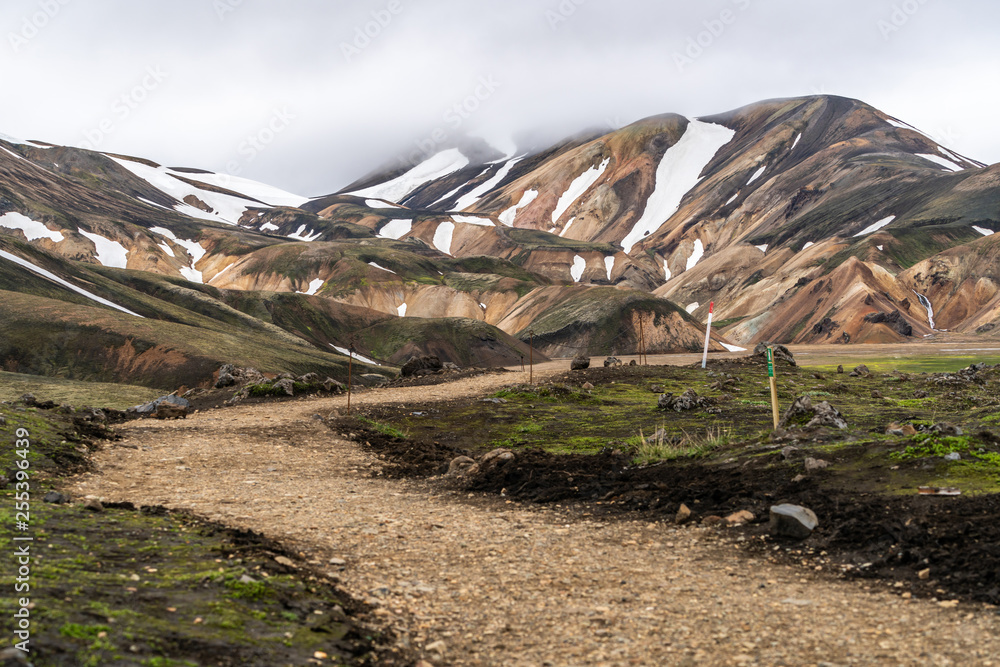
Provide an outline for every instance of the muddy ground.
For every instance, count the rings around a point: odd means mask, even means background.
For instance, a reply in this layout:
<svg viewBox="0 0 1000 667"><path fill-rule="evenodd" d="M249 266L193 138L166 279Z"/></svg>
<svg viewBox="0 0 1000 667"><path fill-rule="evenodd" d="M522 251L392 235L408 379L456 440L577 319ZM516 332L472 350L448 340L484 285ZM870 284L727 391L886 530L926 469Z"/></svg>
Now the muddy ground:
<svg viewBox="0 0 1000 667"><path fill-rule="evenodd" d="M782 405L808 391L838 407L850 421L849 430L794 428L772 435L769 406L757 399L767 396L759 361L729 360L711 364L708 378L700 368L643 367L595 368L566 374L535 388L522 386L488 397L474 396L445 403L386 405L361 410L358 416L330 421L335 432L349 435L388 460L390 474L431 478L437 483L533 503L557 504L600 515L638 516L672 520L683 502L692 510L694 522L749 509L755 520L729 533L749 546L745 551L834 572L843 577L880 579L893 584L900 594L1000 604L1000 497L994 492L1000 480L995 414L1000 388L1000 368L991 367L938 375L889 373L860 377L788 367L780 368ZM615 419L622 414L634 434L635 424L647 418L647 434L659 425L672 434L695 423L723 425L733 433L731 441L710 452L645 466L635 465L627 432ZM768 536L768 507L782 503L800 504L816 511L821 525L805 542L792 542ZM663 412L633 401L657 402L648 385L658 383L672 388L691 387L708 399L704 407L687 414ZM478 457L499 444L515 452L514 462L457 480L442 477L457 456ZM565 450L572 429L586 429L595 423L606 426L605 446L583 454ZM921 496L916 487L936 482L963 485L964 496ZM964 434L954 439L930 433L942 421L957 424ZM886 427L893 422L914 425L916 436L886 436ZM947 463L940 455L942 447L964 452L961 463ZM830 464L826 469L806 470L810 457ZM586 382L595 386L591 392L579 388ZM533 424L517 419L531 413Z"/></svg>

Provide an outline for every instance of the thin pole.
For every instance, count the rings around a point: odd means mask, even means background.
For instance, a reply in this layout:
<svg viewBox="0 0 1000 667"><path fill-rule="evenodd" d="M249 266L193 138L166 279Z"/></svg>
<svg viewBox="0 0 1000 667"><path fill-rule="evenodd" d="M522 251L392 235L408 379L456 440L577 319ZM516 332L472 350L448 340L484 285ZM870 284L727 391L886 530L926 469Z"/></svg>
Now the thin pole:
<svg viewBox="0 0 1000 667"><path fill-rule="evenodd" d="M348 388L347 415L350 416L351 412L352 384L352 372L354 348L353 338L349 352L349 365Z"/></svg>
<svg viewBox="0 0 1000 667"><path fill-rule="evenodd" d="M771 394L773 418L774 430L778 429L779 423L779 411L774 362L774 354L773 347L767 347L767 358L769 381Z"/></svg>
<svg viewBox="0 0 1000 667"><path fill-rule="evenodd" d="M534 333L532 329L529 333L530 337L529 348L529 384L533 384L533 339Z"/></svg>
<svg viewBox="0 0 1000 667"><path fill-rule="evenodd" d="M704 370L707 366L707 361L710 342L710 336L712 324L714 307L714 302L710 302L710 308L709 310L707 326L705 338L702 367Z"/></svg>

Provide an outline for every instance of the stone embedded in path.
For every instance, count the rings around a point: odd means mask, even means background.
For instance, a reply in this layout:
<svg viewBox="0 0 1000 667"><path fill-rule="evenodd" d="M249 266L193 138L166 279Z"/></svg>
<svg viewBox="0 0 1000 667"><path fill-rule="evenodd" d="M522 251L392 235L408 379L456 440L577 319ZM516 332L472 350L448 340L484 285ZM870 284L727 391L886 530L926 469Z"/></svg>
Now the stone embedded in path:
<svg viewBox="0 0 1000 667"><path fill-rule="evenodd" d="M752 522L756 517L750 512L746 510L741 510L730 515L725 518L726 523L731 526L736 526Z"/></svg>
<svg viewBox="0 0 1000 667"><path fill-rule="evenodd" d="M769 530L772 536L785 537L796 539L805 539L809 537L818 525L818 518L812 510L801 506L789 504L782 504L770 507L770 517Z"/></svg>
<svg viewBox="0 0 1000 667"><path fill-rule="evenodd" d="M687 505L682 503L679 508L677 513L675 516L675 522L678 524L682 524L686 523L691 519L692 515L692 511Z"/></svg>
<svg viewBox="0 0 1000 667"><path fill-rule="evenodd" d="M591 361L589 357L584 355L579 355L572 360L571 365L571 370L575 371L589 369Z"/></svg>

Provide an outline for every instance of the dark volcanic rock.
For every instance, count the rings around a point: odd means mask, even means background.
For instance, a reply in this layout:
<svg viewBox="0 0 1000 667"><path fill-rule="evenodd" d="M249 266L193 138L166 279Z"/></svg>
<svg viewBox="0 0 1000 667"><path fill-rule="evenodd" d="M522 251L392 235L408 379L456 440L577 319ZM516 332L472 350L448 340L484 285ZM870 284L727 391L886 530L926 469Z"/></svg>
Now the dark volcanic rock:
<svg viewBox="0 0 1000 667"><path fill-rule="evenodd" d="M579 355L572 360L571 365L571 370L575 371L588 369L590 365L590 358L584 355Z"/></svg>
<svg viewBox="0 0 1000 667"><path fill-rule="evenodd" d="M415 375L420 371L428 371L432 373L443 369L443 363L437 356L431 355L425 355L418 357L412 357L405 363L401 369L401 377L410 377Z"/></svg>
<svg viewBox="0 0 1000 667"><path fill-rule="evenodd" d="M871 323L884 323L901 335L909 337L913 335L913 330L911 325L906 321L897 309L888 314L884 313L871 313L865 316L864 321Z"/></svg>
<svg viewBox="0 0 1000 667"><path fill-rule="evenodd" d="M775 363L782 361L791 366L797 365L793 355L784 345L776 345L764 342L757 345L754 350L753 356L766 359L767 349L769 346L774 348L774 355Z"/></svg>
<svg viewBox="0 0 1000 667"><path fill-rule="evenodd" d="M795 539L805 539L809 537L818 525L818 519L815 513L810 509L796 505L784 504L770 507L770 519L769 528L771 535L779 537L787 537Z"/></svg>
<svg viewBox="0 0 1000 667"><path fill-rule="evenodd" d="M807 396L801 396L796 399L783 416L779 424L779 428L786 429L792 426L800 426L808 428L819 426L828 426L840 429L846 429L848 425L846 421L836 408L826 401L813 405L811 398Z"/></svg>
<svg viewBox="0 0 1000 667"><path fill-rule="evenodd" d="M694 391L689 389L679 396L675 396L672 394L665 394L659 397L658 402L658 408L664 410L672 410L677 412L688 411L707 406L709 402L706 398L698 396Z"/></svg>

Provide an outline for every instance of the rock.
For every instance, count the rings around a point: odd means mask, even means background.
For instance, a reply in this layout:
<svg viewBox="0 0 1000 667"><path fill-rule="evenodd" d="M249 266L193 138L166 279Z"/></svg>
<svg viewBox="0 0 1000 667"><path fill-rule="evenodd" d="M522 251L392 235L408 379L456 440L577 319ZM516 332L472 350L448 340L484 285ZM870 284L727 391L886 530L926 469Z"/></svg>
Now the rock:
<svg viewBox="0 0 1000 667"><path fill-rule="evenodd" d="M37 403L37 399L32 393L26 393L21 396L19 400L23 403L28 407L34 407Z"/></svg>
<svg viewBox="0 0 1000 667"><path fill-rule="evenodd" d="M423 355L419 357L411 357L403 366L400 372L402 377L410 377L414 375L419 371L425 371L436 372L443 369L443 363L440 358L434 355Z"/></svg>
<svg viewBox="0 0 1000 667"><path fill-rule="evenodd" d="M461 368L456 364L452 362L444 362L442 366L443 370L451 372L460 372Z"/></svg>
<svg viewBox="0 0 1000 667"><path fill-rule="evenodd" d="M282 390L287 396L295 396L294 385L294 380L289 378L284 378L276 381L272 384L273 388Z"/></svg>
<svg viewBox="0 0 1000 667"><path fill-rule="evenodd" d="M883 394L879 391L874 389L871 393L871 398L876 399L884 399L884 398Z"/></svg>
<svg viewBox="0 0 1000 667"><path fill-rule="evenodd" d="M572 360L571 365L571 371L583 370L588 369L590 365L590 358L584 355L579 355Z"/></svg>
<svg viewBox="0 0 1000 667"><path fill-rule="evenodd" d="M886 432L887 435L904 436L911 436L916 434L916 429L910 424L901 425L894 422L887 427Z"/></svg>
<svg viewBox="0 0 1000 667"><path fill-rule="evenodd" d="M824 381L827 379L826 376L821 373L815 372L813 372L812 375L815 379L822 381Z"/></svg>
<svg viewBox="0 0 1000 667"><path fill-rule="evenodd" d="M290 568L295 568L296 566L294 562L290 559L283 556L279 556L274 558L275 562L280 565Z"/></svg>
<svg viewBox="0 0 1000 667"><path fill-rule="evenodd" d="M922 570L918 572L918 578L921 580L929 580L931 572L929 568Z"/></svg>
<svg viewBox="0 0 1000 667"><path fill-rule="evenodd" d="M742 510L734 513L725 518L726 523L731 526L736 526L751 522L755 519L755 516L750 512L746 510Z"/></svg>
<svg viewBox="0 0 1000 667"><path fill-rule="evenodd" d="M905 319L897 309L888 314L884 313L870 313L864 317L864 321L870 323L882 323L887 325L895 331L903 336L910 337L914 334L912 327Z"/></svg>
<svg viewBox="0 0 1000 667"><path fill-rule="evenodd" d="M234 376L229 373L220 373L218 379L214 385L216 389L220 389L230 387L236 385L236 380Z"/></svg>
<svg viewBox="0 0 1000 667"><path fill-rule="evenodd" d="M622 361L613 356L609 356L604 362L604 367L619 367L623 365Z"/></svg>
<svg viewBox="0 0 1000 667"><path fill-rule="evenodd" d="M452 460L449 465L447 476L453 477L465 475L472 467L477 465L475 460L466 456L461 456Z"/></svg>
<svg viewBox="0 0 1000 667"><path fill-rule="evenodd" d="M779 423L779 428L786 429L792 426L802 426L809 428L820 426L829 426L843 430L848 427L847 422L835 407L826 401L813 405L810 396L804 395L797 398L787 410Z"/></svg>
<svg viewBox="0 0 1000 667"><path fill-rule="evenodd" d="M311 385L319 383L319 375L315 373L308 373L303 375L296 379L296 382L303 384Z"/></svg>
<svg viewBox="0 0 1000 667"><path fill-rule="evenodd" d="M952 462L961 460L961 455L957 452L951 452L943 457L945 461L950 461Z"/></svg>
<svg viewBox="0 0 1000 667"><path fill-rule="evenodd" d="M789 504L783 504L770 507L770 516L769 531L772 536L799 539L805 539L809 537L818 525L818 518L812 510L801 506Z"/></svg>
<svg viewBox="0 0 1000 667"><path fill-rule="evenodd" d="M84 509L97 513L103 512L104 508L103 504L96 498L91 498L86 501L83 506Z"/></svg>
<svg viewBox="0 0 1000 667"><path fill-rule="evenodd" d="M66 504L72 501L68 495L53 491L49 491L43 498L43 502L54 504Z"/></svg>
<svg viewBox="0 0 1000 667"><path fill-rule="evenodd" d="M658 408L664 410L672 410L677 412L688 411L706 406L710 403L707 399L698 396L694 391L689 389L679 396L675 396L671 393L661 395L658 400Z"/></svg>
<svg viewBox="0 0 1000 667"><path fill-rule="evenodd" d="M783 459L787 460L792 458L793 454L801 450L797 447L791 446L787 446L781 449L781 454Z"/></svg>
<svg viewBox="0 0 1000 667"><path fill-rule="evenodd" d="M956 437L965 434L962 428L956 425L946 422L942 422L931 427L931 432L944 436Z"/></svg>
<svg viewBox="0 0 1000 667"><path fill-rule="evenodd" d="M15 647L8 647L0 651L0 664L4 667L31 667L32 663L27 658L28 654Z"/></svg>
<svg viewBox="0 0 1000 667"><path fill-rule="evenodd" d="M810 457L805 459L804 466L806 471L810 472L827 468L831 464L824 460Z"/></svg>
<svg viewBox="0 0 1000 667"><path fill-rule="evenodd" d="M860 377L869 378L871 377L871 373L869 369L866 365L862 364L856 367L849 375L851 377Z"/></svg>
<svg viewBox="0 0 1000 667"><path fill-rule="evenodd" d="M838 374L842 374L844 373L844 369L843 365L838 365L837 372Z"/></svg>
<svg viewBox="0 0 1000 667"><path fill-rule="evenodd" d="M632 359L629 364L630 367L634 367L638 365L637 361L634 359Z"/></svg>
<svg viewBox="0 0 1000 667"><path fill-rule="evenodd" d="M486 473L489 474L500 468L505 467L514 461L516 457L514 453L507 449L497 449L488 453L481 457L478 463L479 468Z"/></svg>
<svg viewBox="0 0 1000 667"><path fill-rule="evenodd" d="M439 640L427 645L426 650L434 653L443 654L447 651L447 647L444 641Z"/></svg>
<svg viewBox="0 0 1000 667"><path fill-rule="evenodd" d="M691 520L692 514L691 509L687 505L682 503L679 508L675 516L675 523L680 524L684 524Z"/></svg>
<svg viewBox="0 0 1000 667"><path fill-rule="evenodd" d="M186 419L188 412L188 408L171 403L165 402L157 406L156 410L153 416L157 419Z"/></svg>
<svg viewBox="0 0 1000 667"><path fill-rule="evenodd" d="M914 398L919 399L924 399L928 397L929 395L927 391L921 390L916 390L914 393Z"/></svg>
<svg viewBox="0 0 1000 667"><path fill-rule="evenodd" d="M334 379L327 377L322 384L323 389L327 392L344 393L346 390L346 385Z"/></svg>
<svg viewBox="0 0 1000 667"><path fill-rule="evenodd" d="M791 480L793 484L797 484L807 479L807 476L803 474L799 474Z"/></svg>
<svg viewBox="0 0 1000 667"><path fill-rule="evenodd" d="M591 391L594 389L594 385L589 382L587 382L583 384L581 388L586 391Z"/></svg>
<svg viewBox="0 0 1000 667"><path fill-rule="evenodd" d="M651 392L657 394L663 394L665 393L665 389L663 386L659 385L653 385L649 388Z"/></svg>
<svg viewBox="0 0 1000 667"><path fill-rule="evenodd" d="M715 515L710 515L705 517L701 521L701 525L708 527L716 526L724 522L724 520L722 517Z"/></svg>
<svg viewBox="0 0 1000 667"><path fill-rule="evenodd" d="M764 342L757 345L754 350L753 356L766 359L767 349L769 346L774 348L774 357L775 363L780 361L792 366L797 365L793 355L788 348L783 345L774 345Z"/></svg>
<svg viewBox="0 0 1000 667"><path fill-rule="evenodd" d="M161 404L166 403L185 408L190 408L190 402L183 398L179 397L174 394L161 397L150 402L130 409L129 412L134 412L144 416L150 416L155 414L157 409Z"/></svg>

